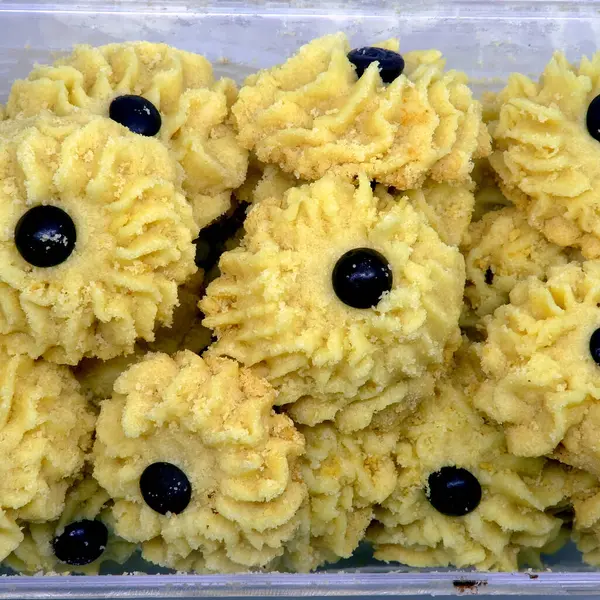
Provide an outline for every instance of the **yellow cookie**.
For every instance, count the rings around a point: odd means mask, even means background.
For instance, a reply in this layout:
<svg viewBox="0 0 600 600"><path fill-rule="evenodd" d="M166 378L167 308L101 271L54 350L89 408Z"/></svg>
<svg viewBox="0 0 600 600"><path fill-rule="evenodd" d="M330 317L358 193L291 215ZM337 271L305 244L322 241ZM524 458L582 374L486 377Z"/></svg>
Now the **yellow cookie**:
<svg viewBox="0 0 600 600"><path fill-rule="evenodd" d="M488 159L482 159L475 162L475 166L472 175L474 181L476 185L474 196L474 209L472 215L472 221L478 221L489 212L512 206L512 202L505 197L496 182L494 172L489 163Z"/></svg>
<svg viewBox="0 0 600 600"><path fill-rule="evenodd" d="M229 359L200 357L187 350L170 357L164 354L149 354L122 374L115 384L113 397L102 402L94 450L94 476L115 502L112 511L115 533L128 541L141 543L143 556L152 562L180 570L204 572L231 572L266 566L283 553L285 544L294 536L299 526L299 511L306 499L306 487L301 481L296 458L304 449L304 441L288 417L272 412L275 394L270 385Z"/></svg>
<svg viewBox="0 0 600 600"><path fill-rule="evenodd" d="M444 243L457 246L462 240L471 221L474 205L473 183L454 185L427 180L420 188L400 192L394 188L382 185L372 185L375 195L386 203L397 197L406 196L413 207L424 214L432 227L438 234ZM255 161L250 167L250 175L245 184L236 193L239 198L251 203L256 203L271 197L282 197L290 188L308 183L282 171L276 165L265 165Z"/></svg>
<svg viewBox="0 0 600 600"><path fill-rule="evenodd" d="M479 318L494 312L498 307L509 302L509 293L517 283L533 276L544 279L552 266L567 264L568 256L564 249L550 242L538 231L529 225L526 218L516 208L505 208L485 214L481 220L471 224L463 248L465 255L467 282L465 293L466 302Z"/></svg>
<svg viewBox="0 0 600 600"><path fill-rule="evenodd" d="M42 361L35 362L26 356L9 356L0 350L0 454L2 458L0 465L0 561L9 555L24 540L21 528L30 523L40 523L57 519L63 511L67 489L83 467L85 453L90 447L95 418L80 392L78 384L67 368Z"/></svg>
<svg viewBox="0 0 600 600"><path fill-rule="evenodd" d="M112 531L111 512L107 506L110 496L89 476L74 484L67 494L64 508L58 520L45 523L29 523L23 528L24 539L11 555L6 559L5 564L21 574L51 573L72 573L98 574L100 567L109 560L122 565L135 551L135 545L118 538Z"/></svg>
<svg viewBox="0 0 600 600"><path fill-rule="evenodd" d="M251 155L247 177L244 183L235 193L237 198L242 201L249 203L255 203L273 196L278 197L282 196L288 189L307 182L298 179L282 170L278 166L261 163L255 156Z"/></svg>
<svg viewBox="0 0 600 600"><path fill-rule="evenodd" d="M586 119L591 102L600 91L600 53L589 60L584 57L578 66L570 64L562 53L555 53L537 83L520 74L512 75L507 86L494 100L498 119L490 125L495 145L490 161L497 173L504 193L526 214L530 225L542 232L552 242L561 246L572 246L580 249L586 258L600 258L600 202L598 198L600 187L600 144L589 134Z"/></svg>
<svg viewBox="0 0 600 600"><path fill-rule="evenodd" d="M87 400L95 404L112 396L114 384L118 377L133 364L139 361L144 355L146 351L139 346L136 346L133 353L115 357L106 361L94 358L88 359L83 359L72 371L78 381Z"/></svg>
<svg viewBox="0 0 600 600"><path fill-rule="evenodd" d="M193 238L195 227L190 207L180 190L177 166L161 142L132 133L109 119L91 116L56 117L49 115L15 121L5 121L0 127L0 218L4 226L0 234L1 288L0 345L12 353L23 353L61 363L75 364L85 356L106 359L132 351L137 339L153 340L155 325L170 325L177 300L177 287L195 272Z"/></svg>
<svg viewBox="0 0 600 600"><path fill-rule="evenodd" d="M429 223L445 244L457 246L462 242L470 223L474 207L473 184L451 185L447 183L437 183L428 179L420 188L400 192L392 188L386 190L385 186L378 185L375 190L375 195L383 200L394 200L405 196L413 208L425 215Z"/></svg>
<svg viewBox="0 0 600 600"><path fill-rule="evenodd" d="M392 403L411 411L419 394L429 385L429 376L442 365L456 346L459 336L458 323L464 284L464 262L458 250L443 243L421 214L413 209L406 198L374 197L367 177L361 176L358 186L337 177L328 176L314 183L290 189L284 196L266 198L250 209L241 246L223 255L220 264L221 276L210 284L200 306L206 316L204 325L214 330L218 340L209 351L234 358L269 379L278 391L277 404L292 404L287 408L297 422L309 425L335 419L338 427L347 432L367 427L373 415Z"/></svg>
<svg viewBox="0 0 600 600"><path fill-rule="evenodd" d="M397 477L393 454L398 436L397 431L387 431L372 427L345 435L330 424L321 424L314 427L298 427L306 440L306 453L300 459L302 477L308 487L309 501L303 513L302 525L297 535L287 546L282 565L294 571L308 571L326 563L334 563L341 558L350 557L364 537L366 530L373 518L375 505L384 501L394 489Z"/></svg>
<svg viewBox="0 0 600 600"><path fill-rule="evenodd" d="M572 528L572 537L583 556L583 560L587 563L594 566L600 566L600 487L597 475L584 471L574 470L572 478L572 499L574 517Z"/></svg>
<svg viewBox="0 0 600 600"><path fill-rule="evenodd" d="M210 345L213 333L202 325L203 314L198 310L198 301L203 296L205 289L205 278L204 273L201 269L184 284L180 287L178 293L179 304L174 310L172 323L170 327L162 327L157 330L154 340L143 345L151 351L171 354L181 350L189 350L195 353L200 354Z"/></svg>
<svg viewBox="0 0 600 600"><path fill-rule="evenodd" d="M395 490L375 512L375 522L366 535L374 545L376 558L390 562L399 562L417 567L473 567L484 570L517 570L521 551L549 551L564 541L563 521L553 514L569 503L570 481L567 468L542 458L520 458L509 454L501 427L488 423L475 409L470 399L478 377L472 377L471 385L453 371L452 377L439 383L435 394L422 402L414 415L400 424L400 438L394 453L398 476ZM457 369L466 368L458 362Z"/></svg>
<svg viewBox="0 0 600 600"><path fill-rule="evenodd" d="M189 350L200 355L212 342L212 332L201 324L203 316L198 309L198 301L204 292L204 273L201 269L179 288L178 293L179 304L174 310L172 327L161 327L156 331L154 342L137 342L133 353L115 357L105 361L95 358L83 359L73 370L87 398L96 403L112 396L115 381L124 371L150 351L171 354L181 350Z"/></svg>
<svg viewBox="0 0 600 600"><path fill-rule="evenodd" d="M489 135L481 117L481 105L473 99L464 74L456 71L444 71L444 61L439 51L410 52L404 55L406 65L402 74L386 85L382 80L376 63L372 63L359 78L354 66L347 56L350 49L346 35L339 33L312 40L282 65L251 75L246 81L232 110L239 141L246 148L254 151L261 162L275 164L299 178L315 180L331 172L350 178L362 172L381 183L403 189L417 187L428 175L436 181L463 182L469 179L473 159L490 153ZM378 45L397 52L398 40L390 40Z"/></svg>
<svg viewBox="0 0 600 600"><path fill-rule="evenodd" d="M517 285L510 294L510 303L498 309L487 326L488 338L482 349L482 364L487 377L475 399L476 405L491 418L503 425L506 432L509 451L521 456L542 456L553 452L561 461L584 467L600 476L600 454L598 443L600 428L600 364L600 331L600 261L588 261L581 265L574 263L550 269L547 281L531 278Z"/></svg>
<svg viewBox="0 0 600 600"><path fill-rule="evenodd" d="M37 66L25 80L17 80L12 86L6 108L7 118L30 117L45 109L60 116L78 113L89 113L109 117L112 100L120 96L135 95L144 97L159 111L161 123L156 138L162 142L183 170L183 190L192 207L197 228L201 229L228 209L232 190L243 183L247 166L247 154L236 141L234 131L228 123L230 107L237 95L235 83L227 78L215 81L210 63L202 56L160 44L145 42L114 43L97 48L85 45L76 46L72 54L58 60L51 66ZM135 118L128 108L125 112L126 126ZM142 107L151 121L152 108Z"/></svg>

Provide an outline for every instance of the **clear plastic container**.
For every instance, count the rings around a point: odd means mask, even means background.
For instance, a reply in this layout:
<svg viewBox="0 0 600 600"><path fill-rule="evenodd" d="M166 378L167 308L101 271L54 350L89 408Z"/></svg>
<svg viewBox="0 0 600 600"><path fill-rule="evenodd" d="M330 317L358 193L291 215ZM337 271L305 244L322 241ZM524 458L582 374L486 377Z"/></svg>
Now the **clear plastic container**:
<svg viewBox="0 0 600 600"><path fill-rule="evenodd" d="M249 72L278 63L312 38L340 30L347 32L356 46L393 36L400 37L402 49L437 47L445 53L449 66L466 71L471 77L476 91L499 88L513 69L536 77L555 49L564 49L571 58L594 53L600 33L600 3L593 0L420 0L349 0L342 2L323 0L300 0L295 2L175 0L81 0L76 4L69 2L0 0L0 101L4 100L12 81L27 74L35 62L48 62L77 43L101 44L138 39L165 43L204 54L214 63L218 74L232 76L240 82ZM370 560L368 552L359 552L353 559L315 574L254 574L201 576L165 574L121 575L123 569L102 576L62 577L30 577L8 576L0 578L0 598L112 598L248 596L361 596L415 594L462 594L481 593L533 595L600 594L600 574L583 566L576 551L571 546L549 559L546 571L493 574L447 570L437 571L387 567ZM140 561L127 564L125 570L150 570Z"/></svg>

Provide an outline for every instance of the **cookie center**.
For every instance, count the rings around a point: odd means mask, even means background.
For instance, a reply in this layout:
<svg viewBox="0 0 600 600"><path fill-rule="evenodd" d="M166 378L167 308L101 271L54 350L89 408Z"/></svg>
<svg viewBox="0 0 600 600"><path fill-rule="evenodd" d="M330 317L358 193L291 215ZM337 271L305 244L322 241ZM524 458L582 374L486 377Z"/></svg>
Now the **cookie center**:
<svg viewBox="0 0 600 600"><path fill-rule="evenodd" d="M382 295L392 289L393 281L392 270L386 258L377 251L367 248L357 248L347 252L337 261L332 274L332 282L334 290L339 299L347 305L356 308L369 308L377 305Z"/></svg>
<svg viewBox="0 0 600 600"><path fill-rule="evenodd" d="M390 50L374 47L361 47L363 48L354 49L348 53L348 59L355 67L357 75L359 79L372 62L377 62L381 79L385 83L390 83L402 74L405 64L403 57L398 53Z"/></svg>
<svg viewBox="0 0 600 600"><path fill-rule="evenodd" d="M481 501L482 495L481 486L476 477L469 471L463 468L451 466L441 469L429 475L428 482L429 486L427 497L432 506L439 512L448 516L463 516L475 510Z"/></svg>
<svg viewBox="0 0 600 600"><path fill-rule="evenodd" d="M74 222L65 211L55 206L47 205L39 205L30 209L21 217L16 226L14 234L14 238L17 249L23 258L30 264L37 267L50 267L58 265L67 260L74 250L76 239L76 230Z"/></svg>
<svg viewBox="0 0 600 600"><path fill-rule="evenodd" d="M131 131L138 134L146 136L153 136L157 134L161 128L162 120L159 112L152 102L141 96L135 95L123 95L115 98L111 103L109 110L109 115L112 120L126 127Z"/></svg>
<svg viewBox="0 0 600 600"><path fill-rule="evenodd" d="M53 540L53 548L56 556L60 561L73 566L80 566L90 564L99 558L105 550L108 539L108 532L106 526L98 520L81 520L67 525L62 533Z"/></svg>
<svg viewBox="0 0 600 600"><path fill-rule="evenodd" d="M140 490L146 504L155 511L164 515L168 513L178 514L184 511L190 502L192 489L188 478L184 472L173 464L165 462L158 462L150 465L145 469L140 478Z"/></svg>

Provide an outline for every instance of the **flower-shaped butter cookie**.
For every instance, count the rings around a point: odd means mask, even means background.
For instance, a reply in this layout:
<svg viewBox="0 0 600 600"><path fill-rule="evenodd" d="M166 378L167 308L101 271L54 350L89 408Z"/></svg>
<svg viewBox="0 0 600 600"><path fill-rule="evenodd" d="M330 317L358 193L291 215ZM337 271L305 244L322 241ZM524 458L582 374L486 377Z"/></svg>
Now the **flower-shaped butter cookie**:
<svg viewBox="0 0 600 600"><path fill-rule="evenodd" d="M330 171L349 178L363 171L373 180L402 189L417 187L428 175L437 181L461 182L468 180L474 158L488 154L490 150L489 134L482 120L480 104L473 99L464 74L456 71L444 71L444 60L438 51L409 52L402 57L398 54L398 40L388 40L377 47L351 51L345 34L340 33L313 40L283 64L250 76L246 81L232 110L239 141L246 148L254 151L260 161L277 165L300 178L316 181Z"/></svg>
<svg viewBox="0 0 600 600"><path fill-rule="evenodd" d="M5 559L23 540L22 528L29 523L41 523L58 519L63 511L67 490L83 468L85 454L90 449L95 418L79 389L79 385L67 368L43 361L34 361L25 355L11 356L0 350L0 452L3 458L0 467L0 559Z"/></svg>
<svg viewBox="0 0 600 600"><path fill-rule="evenodd" d="M112 532L111 512L109 508L110 498L107 492L100 487L95 480L88 476L75 483L67 493L64 509L57 520L40 523L28 523L23 530L24 539L12 554L6 559L5 564L20 573L25 574L48 573L48 572L97 574L104 563L110 561L122 564L133 554L136 546L119 538Z"/></svg>
<svg viewBox="0 0 600 600"><path fill-rule="evenodd" d="M600 53L590 60L584 57L578 66L570 64L562 53L556 53L536 83L520 73L512 75L507 86L495 97L494 104L498 119L489 124L496 147L489 161L497 173L503 191L527 216L529 224L539 230L552 242L561 246L572 246L580 249L586 258L600 258L600 99Z"/></svg>
<svg viewBox="0 0 600 600"><path fill-rule="evenodd" d="M145 42L114 43L96 48L84 45L75 47L73 53L56 61L53 65L38 66L26 78L13 83L6 108L6 117L11 118L34 116L45 109L60 116L78 113L90 113L112 118L140 135L154 136L163 143L181 167L185 194L192 206L197 228L201 229L228 209L232 190L243 183L247 166L247 153L237 143L233 129L229 124L230 107L237 95L235 84L229 79L214 80L211 64L202 56L160 44Z"/></svg>
<svg viewBox="0 0 600 600"><path fill-rule="evenodd" d="M239 247L221 256L221 275L209 285L200 306L206 316L204 323L219 338L210 351L234 358L269 379L278 391L277 404L291 404L288 408L295 421L310 425L334 419L342 430L351 431L366 427L374 414L392 403L412 409L421 388L427 387L428 377L451 355L459 339L458 323L464 284L464 262L458 250L443 243L422 214L412 208L407 198L374 197L368 178L362 175L357 186L336 176L328 176L312 184L291 189L282 196L267 198L253 206L245 223L245 235Z"/></svg>
<svg viewBox="0 0 600 600"><path fill-rule="evenodd" d="M115 533L126 540L141 543L143 556L153 562L181 570L227 572L267 566L283 554L286 542L293 538L300 525L300 509L305 504L306 492L296 460L304 449L304 441L287 416L275 414L272 408L276 394L270 385L230 359L210 357L202 358L187 350L170 357L165 354L149 354L122 374L115 383L113 396L101 404L94 451L94 476L115 502L112 510Z"/></svg>
<svg viewBox="0 0 600 600"><path fill-rule="evenodd" d="M472 375L468 384L456 372L471 368L463 362L457 365L452 377L439 383L436 394L423 401L413 416L400 424L400 438L395 451L398 474L396 489L375 512L375 522L366 536L375 544L375 556L381 560L399 562L414 566L439 566L474 567L485 570L517 570L521 551L550 551L565 540L562 521L556 514L569 503L570 479L568 468L544 458L521 458L509 453L501 426L488 423L474 407L470 398L480 377ZM468 358L469 348L463 355Z"/></svg>
<svg viewBox="0 0 600 600"><path fill-rule="evenodd" d="M195 272L193 239L195 229L192 212L179 187L176 164L162 143L133 133L109 119L90 116L57 117L46 115L29 119L3 122L0 128L0 217L4 226L0 232L0 345L12 353L23 353L61 363L75 364L85 356L107 359L132 351L137 339L153 340L155 326L170 324L177 301L177 287Z"/></svg>
<svg viewBox="0 0 600 600"><path fill-rule="evenodd" d="M476 406L505 428L509 451L520 456L542 456L553 452L561 461L586 468L600 476L600 453L597 440L600 426L600 262L589 261L582 264L572 263L550 269L546 283L533 277L517 285L510 294L510 303L498 309L487 326L488 338L482 348L482 365L487 377L475 398Z"/></svg>

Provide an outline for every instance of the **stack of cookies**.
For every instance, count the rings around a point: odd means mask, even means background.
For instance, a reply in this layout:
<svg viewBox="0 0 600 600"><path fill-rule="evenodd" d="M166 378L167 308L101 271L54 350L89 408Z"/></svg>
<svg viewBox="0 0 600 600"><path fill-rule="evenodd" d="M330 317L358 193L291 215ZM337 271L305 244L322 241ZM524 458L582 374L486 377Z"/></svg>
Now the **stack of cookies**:
<svg viewBox="0 0 600 600"><path fill-rule="evenodd" d="M464 73L448 69L438 50L401 52L396 39L355 50L342 33L313 40L280 66L251 75L239 90L231 79L215 79L210 63L200 55L146 42L79 47L51 66L41 66L13 85L0 122L0 445L4 458L0 481L0 559L17 572L97 572L105 561L125 562L138 548L150 563L185 572L224 573L254 570L306 572L350 556L362 541L372 544L375 559L415 566L451 566L508 571L541 564L541 556L574 539L588 564L600 564L600 186L600 56L573 66L557 53L537 83L514 74L503 91L475 100Z"/></svg>

